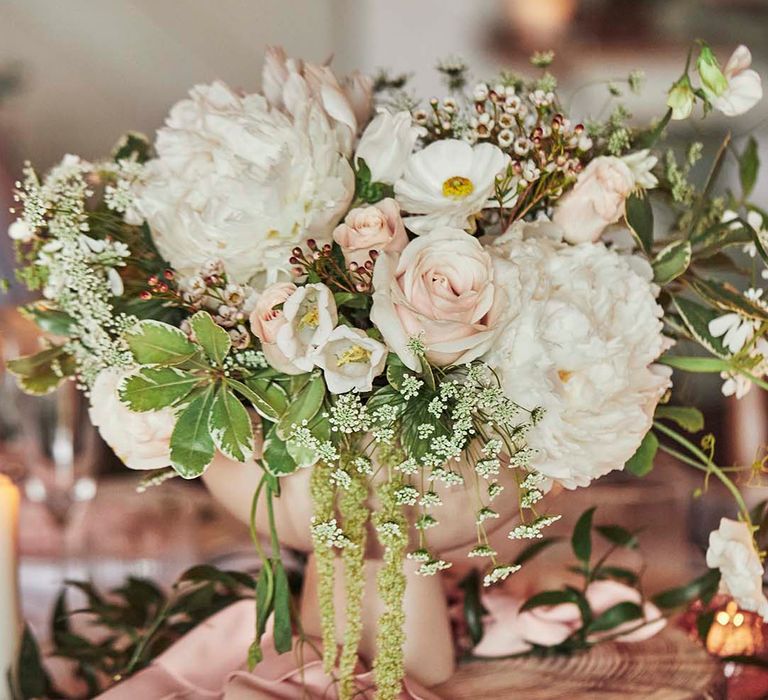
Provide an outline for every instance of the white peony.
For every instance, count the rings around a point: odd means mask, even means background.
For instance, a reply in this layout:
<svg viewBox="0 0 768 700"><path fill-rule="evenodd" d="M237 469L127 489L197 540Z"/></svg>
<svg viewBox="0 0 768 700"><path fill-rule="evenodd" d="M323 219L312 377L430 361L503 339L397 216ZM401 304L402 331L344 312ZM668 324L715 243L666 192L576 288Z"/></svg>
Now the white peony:
<svg viewBox="0 0 768 700"><path fill-rule="evenodd" d="M473 146L461 140L446 139L437 141L410 156L403 177L395 183L395 197L403 210L415 216L406 217L405 224L416 234L427 233L439 226L469 229L473 227L472 218L484 208L494 204L490 200L494 193L496 176L503 172L510 161L510 157L493 144L485 143Z"/></svg>
<svg viewBox="0 0 768 700"><path fill-rule="evenodd" d="M755 547L752 535L747 523L721 518L719 529L710 533L708 549L706 555L707 567L720 569L721 575L721 587L734 598L740 608L757 613L768 622L768 601L763 591L763 567Z"/></svg>
<svg viewBox="0 0 768 700"><path fill-rule="evenodd" d="M527 408L542 406L547 413L528 435L528 444L538 451L532 463L540 472L570 488L586 485L595 478L622 467L635 452L649 429L657 402L670 385L670 368L652 364L668 345L662 334L662 310L656 303L650 265L638 258L623 257L600 244L563 245L540 235L526 240L516 237L523 226L501 238L490 250L496 256L496 278L506 289L510 304L506 321L485 360L499 371L508 397Z"/></svg>
<svg viewBox="0 0 768 700"><path fill-rule="evenodd" d="M393 184L402 176L414 146L423 128L415 125L409 111L403 111L392 114L383 108L363 132L355 154L355 160L362 158L370 169L372 181Z"/></svg>
<svg viewBox="0 0 768 700"><path fill-rule="evenodd" d="M322 368L328 389L333 395L352 391L363 392L372 390L374 378L383 372L388 352L387 347L378 341L368 336L364 331L344 325L335 328L326 341L317 351L314 357L315 365Z"/></svg>
<svg viewBox="0 0 768 700"><path fill-rule="evenodd" d="M271 107L261 94L240 95L221 82L195 87L188 98L176 104L156 139L157 158L148 163L137 193L137 207L149 224L159 251L181 275L193 275L213 254L224 262L227 272L238 282L246 282L268 270L274 276L281 266L289 270L290 249L307 237L328 238L352 199L355 177L323 107L310 97L293 101L290 115Z"/></svg>
<svg viewBox="0 0 768 700"><path fill-rule="evenodd" d="M120 401L117 390L125 374L113 369L105 369L98 374L91 390L89 414L91 422L97 427L101 436L126 466L133 469L157 469L170 465L170 439L175 423L175 413L169 408L151 412L133 412Z"/></svg>

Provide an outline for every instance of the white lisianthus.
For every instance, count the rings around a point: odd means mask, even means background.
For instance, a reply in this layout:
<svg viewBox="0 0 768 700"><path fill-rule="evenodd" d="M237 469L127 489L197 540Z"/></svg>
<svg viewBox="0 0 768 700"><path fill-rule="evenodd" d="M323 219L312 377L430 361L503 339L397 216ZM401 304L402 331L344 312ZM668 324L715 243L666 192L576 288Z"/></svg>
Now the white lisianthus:
<svg viewBox="0 0 768 700"><path fill-rule="evenodd" d="M370 169L372 181L393 184L402 176L416 141L424 128L415 125L409 111L403 111L393 114L383 108L363 132L355 154L355 161L362 158Z"/></svg>
<svg viewBox="0 0 768 700"><path fill-rule="evenodd" d="M746 46L740 45L734 51L721 74L725 81L705 80L705 74L702 74L702 87L713 107L729 117L738 116L745 113L754 107L762 98L763 93L760 75L750 67L752 60L751 52ZM700 73L702 68L700 61Z"/></svg>
<svg viewBox="0 0 768 700"><path fill-rule="evenodd" d="M749 528L747 523L721 518L719 529L710 533L708 549L706 555L707 567L720 569L721 575L721 587L734 598L740 608L757 613L768 622L768 601L763 591L763 579L764 571Z"/></svg>
<svg viewBox="0 0 768 700"><path fill-rule="evenodd" d="M163 468L170 465L170 440L176 420L173 410L169 408L147 412L133 412L121 402L118 395L118 387L126 374L114 369L105 369L98 374L91 389L89 415L91 421L105 441L127 467L138 470Z"/></svg>
<svg viewBox="0 0 768 700"><path fill-rule="evenodd" d="M165 127L158 132L156 144L157 158L148 162L141 183L137 184L136 205L150 226L157 248L181 276L194 274L214 254L222 260L229 275L239 282L246 282L264 272L276 276L281 269L287 270L291 248L306 238L327 239L353 197L354 176L348 161L343 157L337 135L320 104L310 97L293 102L291 116L270 107L263 95L240 95L221 82L195 87L188 98L173 106Z"/></svg>
<svg viewBox="0 0 768 700"><path fill-rule="evenodd" d="M662 333L662 309L656 303L651 267L644 260L622 256L599 244L564 245L540 236L523 240L508 234L489 250L496 256L496 278L505 289L510 302L505 321L484 360L500 373L506 394L519 405L544 407L545 417L528 433L527 444L537 452L531 463L538 471L570 488L581 486L613 470L620 469L635 452L650 427L656 404L670 385L670 369L653 363L669 345Z"/></svg>
<svg viewBox="0 0 768 700"><path fill-rule="evenodd" d="M372 94L373 82L371 78L356 71L341 83L328 65L318 65L288 57L282 47L268 47L265 54L265 61L262 73L262 83L264 95L272 106L292 114L296 111L297 104L312 98L321 106L339 133L339 140L346 155L351 152L352 143L360 128L368 122L372 109Z"/></svg>
<svg viewBox="0 0 768 700"><path fill-rule="evenodd" d="M503 172L510 162L510 157L493 144L485 143L473 146L462 140L446 139L437 141L410 156L403 176L395 184L395 197L403 210L414 215L405 219L406 226L418 235L426 233L439 226L469 229L474 225L472 218L487 206L494 206L490 199L494 192L496 176Z"/></svg>
<svg viewBox="0 0 768 700"><path fill-rule="evenodd" d="M386 346L367 335L364 331L344 325L334 329L326 341L317 351L314 357L314 364L323 369L326 385L331 393L340 394L352 391L363 392L372 390L374 378L383 372L388 351Z"/></svg>
<svg viewBox="0 0 768 700"><path fill-rule="evenodd" d="M337 309L332 293L326 285L319 283L306 285L295 290L283 303L282 315L283 321L276 334L276 346L290 362L301 370L307 372L314 366L314 354L317 349L326 343L337 322Z"/></svg>

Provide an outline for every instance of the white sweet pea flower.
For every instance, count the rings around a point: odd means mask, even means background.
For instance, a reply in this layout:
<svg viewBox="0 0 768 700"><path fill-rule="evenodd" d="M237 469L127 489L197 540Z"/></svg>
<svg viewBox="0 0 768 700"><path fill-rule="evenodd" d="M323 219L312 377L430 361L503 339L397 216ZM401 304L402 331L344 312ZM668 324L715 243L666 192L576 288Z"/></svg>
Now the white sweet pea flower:
<svg viewBox="0 0 768 700"><path fill-rule="evenodd" d="M284 322L276 333L276 346L290 362L302 371L310 371L314 365L314 352L326 343L337 322L337 309L332 293L326 285L317 282L299 288L283 302L282 315Z"/></svg>
<svg viewBox="0 0 768 700"><path fill-rule="evenodd" d="M658 161L658 158L650 153L649 149L642 149L642 150L624 155L621 159L629 168L634 178L635 188L649 189L654 188L658 185L658 181L651 171Z"/></svg>
<svg viewBox="0 0 768 700"><path fill-rule="evenodd" d="M386 346L365 334L362 330L343 325L335 328L326 341L317 351L314 357L314 364L323 369L326 383L329 391L334 394L340 394L352 391L364 392L372 389L374 378L383 372L388 351Z"/></svg>
<svg viewBox="0 0 768 700"><path fill-rule="evenodd" d="M716 338L722 337L724 346L733 354L739 353L753 337L760 324L754 319L743 316L735 312L729 312L718 317L709 322L708 327L709 333ZM763 306L762 298L763 290L750 288L745 292L745 296L749 301Z"/></svg>
<svg viewBox="0 0 768 700"><path fill-rule="evenodd" d="M486 143L473 146L461 140L447 139L437 141L410 156L403 177L395 183L396 199L403 210L414 215L405 219L406 226L419 236L440 226L467 229L473 226L472 217L488 206L494 205L489 201L494 192L495 178L509 165L510 157L494 145Z"/></svg>
<svg viewBox="0 0 768 700"><path fill-rule="evenodd" d="M719 82L712 86L708 82L703 80L703 88L713 106L727 116L732 117L741 115L753 108L761 99L763 94L760 75L750 67L752 60L751 52L746 46L740 45L735 50L728 61L722 73L726 82L724 90Z"/></svg>
<svg viewBox="0 0 768 700"><path fill-rule="evenodd" d="M402 111L394 114L382 109L363 132L355 154L355 160L363 159L370 169L372 181L393 184L402 176L416 141L424 128L414 124L410 112Z"/></svg>
<svg viewBox="0 0 768 700"><path fill-rule="evenodd" d="M768 622L768 600L763 592L763 568L749 528L747 524L722 517L719 529L710 533L708 549L706 555L707 566L719 569L721 573L721 588L731 595L742 609L755 612Z"/></svg>

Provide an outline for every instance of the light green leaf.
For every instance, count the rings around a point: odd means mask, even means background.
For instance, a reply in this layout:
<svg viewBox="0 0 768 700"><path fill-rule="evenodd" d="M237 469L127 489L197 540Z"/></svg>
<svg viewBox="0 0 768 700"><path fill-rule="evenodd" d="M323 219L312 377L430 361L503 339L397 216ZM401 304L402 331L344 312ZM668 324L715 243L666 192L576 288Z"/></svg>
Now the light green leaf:
<svg viewBox="0 0 768 700"><path fill-rule="evenodd" d="M157 410L176 404L186 397L201 381L199 377L172 367L157 367L155 368L144 368L137 373L126 377L121 381L118 391L121 401L133 411L140 412Z"/></svg>
<svg viewBox="0 0 768 700"><path fill-rule="evenodd" d="M195 478L201 475L213 459L215 453L214 444L208 426L211 409L215 393L212 385L194 399L190 403L179 415L171 437L170 446L171 464L180 476L187 479Z"/></svg>
<svg viewBox="0 0 768 700"><path fill-rule="evenodd" d="M691 261L692 251L690 242L686 240L674 242L667 246L659 252L652 264L654 272L654 281L658 284L663 286L667 284L678 277L686 271Z"/></svg>
<svg viewBox="0 0 768 700"><path fill-rule="evenodd" d="M691 236L691 243L695 249L694 256L698 259L710 257L722 252L727 247L734 245L747 243L753 238L747 226L734 226L733 222L719 222L702 231Z"/></svg>
<svg viewBox="0 0 768 700"><path fill-rule="evenodd" d="M304 420L311 421L321 408L325 395L326 389L324 381L321 375L318 373L313 375L297 396L292 397L292 402L277 425L277 435L283 440L287 440L293 432L295 426L300 426Z"/></svg>
<svg viewBox="0 0 768 700"><path fill-rule="evenodd" d="M688 331L699 344L711 353L719 357L727 357L727 352L720 338L716 338L711 335L708 328L709 322L720 315L718 312L682 297L673 296L673 302Z"/></svg>
<svg viewBox="0 0 768 700"><path fill-rule="evenodd" d="M272 422L276 422L280 416L271 404L261 393L255 390L245 383L232 379L228 379L229 385L238 393L249 401L249 402L261 417Z"/></svg>
<svg viewBox="0 0 768 700"><path fill-rule="evenodd" d="M653 242L654 223L652 207L648 198L645 194L637 193L633 193L628 198L626 202L625 217L628 227L638 241L641 247L646 254L650 255Z"/></svg>
<svg viewBox="0 0 768 700"><path fill-rule="evenodd" d="M720 358L706 357L692 357L684 356L666 355L659 358L658 362L679 370L695 373L718 373L731 370L731 366L729 362Z"/></svg>
<svg viewBox="0 0 768 700"><path fill-rule="evenodd" d="M196 347L181 330L168 324L152 320L145 320L138 323L134 329L125 334L126 340L137 362L143 365L177 365L191 358L196 352Z"/></svg>
<svg viewBox="0 0 768 700"><path fill-rule="evenodd" d="M9 372L15 376L21 389L27 393L38 396L49 393L58 387L65 378L74 375L76 368L76 363L74 357L66 352L62 346L55 346L31 355L25 356L10 360L6 364Z"/></svg>
<svg viewBox="0 0 768 700"><path fill-rule="evenodd" d="M217 391L211 407L208 425L211 435L216 446L224 455L237 462L246 462L253 455L253 431L251 421L246 409L226 384L222 384Z"/></svg>
<svg viewBox="0 0 768 700"><path fill-rule="evenodd" d="M746 146L739 158L739 170L740 180L744 198L748 198L754 188L757 178L760 164L757 143L754 137L750 136Z"/></svg>
<svg viewBox="0 0 768 700"><path fill-rule="evenodd" d="M40 328L48 333L60 336L69 336L74 332L75 322L69 315L61 311L55 309L49 308L45 302L38 302L20 307L20 312L24 317L29 319L36 323Z"/></svg>
<svg viewBox="0 0 768 700"><path fill-rule="evenodd" d="M571 542L572 548L575 555L585 566L588 566L591 555L592 547L591 537L592 521L596 507L591 507L584 512L579 518L574 527Z"/></svg>
<svg viewBox="0 0 768 700"><path fill-rule="evenodd" d="M265 378L258 377L247 379L244 382L251 391L259 397L261 405L255 409L264 417L274 422L278 421L288 408L289 404L288 394L280 384L272 380Z"/></svg>
<svg viewBox="0 0 768 700"><path fill-rule="evenodd" d="M218 366L222 366L225 359L231 348L231 339L227 331L216 324L208 312L200 310L191 317L190 321L196 340L202 347L209 359Z"/></svg>
<svg viewBox="0 0 768 700"><path fill-rule="evenodd" d="M644 477L653 469L654 461L659 445L658 440L652 432L648 432L644 437L637 451L627 462L625 466L626 470L636 476L640 477Z"/></svg>
<svg viewBox="0 0 768 700"><path fill-rule="evenodd" d="M673 421L680 427L690 433L695 433L701 431L704 427L704 417L700 410L693 407L672 406L666 405L658 405L655 412L655 417L661 419L667 419Z"/></svg>
<svg viewBox="0 0 768 700"><path fill-rule="evenodd" d="M263 450L263 463L266 470L271 474L275 476L285 476L295 472L299 466L307 466L307 464L298 464L299 458L306 459L306 454L297 452L296 458L292 453L287 444L276 435L276 431L272 429L268 437L265 438ZM306 448L302 448L304 451L309 452ZM314 463L310 460L309 464Z"/></svg>

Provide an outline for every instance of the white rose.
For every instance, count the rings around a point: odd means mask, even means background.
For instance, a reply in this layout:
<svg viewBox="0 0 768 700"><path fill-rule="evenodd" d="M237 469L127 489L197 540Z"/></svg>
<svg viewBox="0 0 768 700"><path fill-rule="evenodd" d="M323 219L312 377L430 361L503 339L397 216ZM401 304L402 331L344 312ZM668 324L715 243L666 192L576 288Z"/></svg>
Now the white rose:
<svg viewBox="0 0 768 700"><path fill-rule="evenodd" d="M364 131L356 150L355 159L363 159L370 169L372 181L393 184L402 176L409 158L422 129L414 124L410 112L402 111L394 114L382 109Z"/></svg>
<svg viewBox="0 0 768 700"><path fill-rule="evenodd" d="M326 383L329 391L335 395L352 391L364 392L372 389L374 378L383 372L388 352L386 346L365 334L362 330L343 325L335 328L326 341L316 352L314 363L323 369Z"/></svg>
<svg viewBox="0 0 768 700"><path fill-rule="evenodd" d="M317 349L326 343L337 322L337 310L333 296L329 288L322 283L309 284L299 288L284 301L282 312L284 322L277 332L275 342L277 347L290 362L302 371L310 371L314 365L314 354Z"/></svg>
<svg viewBox="0 0 768 700"><path fill-rule="evenodd" d="M719 529L710 533L708 549L706 555L707 567L720 569L721 575L721 585L735 600L742 609L758 613L768 622L768 600L763 592L763 567L755 547L752 535L747 524L722 517Z"/></svg>
<svg viewBox="0 0 768 700"><path fill-rule="evenodd" d="M105 369L99 373L91 390L89 415L94 426L98 428L100 435L122 461L131 469L157 469L170 465L170 439L176 421L174 412L170 408L149 412L133 412L120 401L117 391L120 383L127 374L113 369Z"/></svg>

